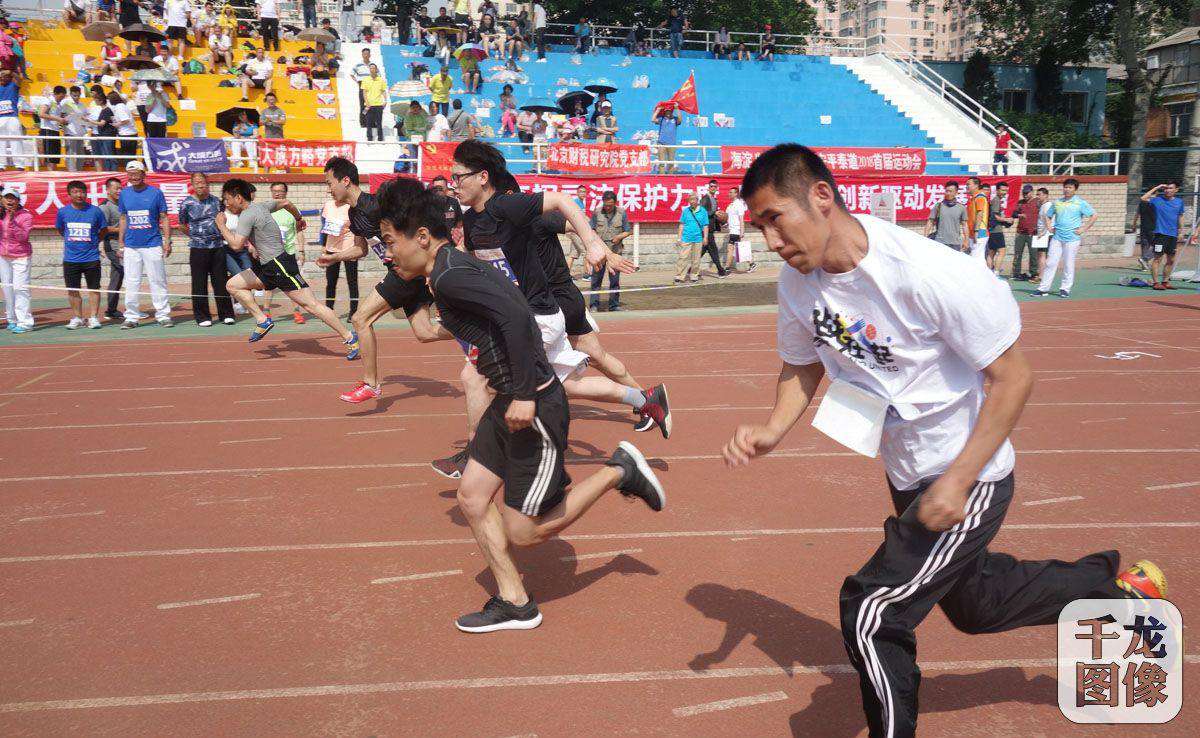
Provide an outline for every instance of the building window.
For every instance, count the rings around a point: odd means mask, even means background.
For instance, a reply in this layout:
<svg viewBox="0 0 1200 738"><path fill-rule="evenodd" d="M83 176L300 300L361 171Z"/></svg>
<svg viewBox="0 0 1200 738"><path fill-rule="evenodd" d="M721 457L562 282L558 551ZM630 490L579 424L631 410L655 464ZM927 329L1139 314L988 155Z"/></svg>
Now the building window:
<svg viewBox="0 0 1200 738"><path fill-rule="evenodd" d="M1006 89L1003 93L1003 110L1024 113L1028 111L1029 91L1024 89Z"/></svg>
<svg viewBox="0 0 1200 738"><path fill-rule="evenodd" d="M936 26L935 22L931 21L926 21L924 25L924 30L931 31L936 30Z"/></svg>
<svg viewBox="0 0 1200 738"><path fill-rule="evenodd" d="M1169 136L1184 138L1190 135L1193 105L1190 101L1186 103L1172 104L1165 105L1165 107L1169 115Z"/></svg>
<svg viewBox="0 0 1200 738"><path fill-rule="evenodd" d="M910 46L915 48L917 45L917 38L913 37L909 37L909 44Z"/></svg>
<svg viewBox="0 0 1200 738"><path fill-rule="evenodd" d="M918 21L916 20L911 20L910 23L910 28L914 30L918 28Z"/></svg>
<svg viewBox="0 0 1200 738"><path fill-rule="evenodd" d="M1088 111L1088 94L1084 92L1063 92L1065 114L1072 123L1085 123Z"/></svg>
<svg viewBox="0 0 1200 738"><path fill-rule="evenodd" d="M923 46L926 48L933 48L933 39L928 37L923 39Z"/></svg>

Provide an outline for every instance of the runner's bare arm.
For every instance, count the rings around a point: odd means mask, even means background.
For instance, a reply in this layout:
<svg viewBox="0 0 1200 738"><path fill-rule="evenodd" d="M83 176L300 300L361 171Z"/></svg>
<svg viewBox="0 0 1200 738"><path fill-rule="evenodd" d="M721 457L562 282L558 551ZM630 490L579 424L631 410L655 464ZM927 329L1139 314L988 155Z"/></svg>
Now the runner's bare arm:
<svg viewBox="0 0 1200 738"><path fill-rule="evenodd" d="M587 217L568 195L560 192L544 192L543 197L543 212L556 211L564 215L567 221L583 241L587 250L586 261L593 269L605 266L610 273L622 272L631 273L636 270L632 261L613 253L591 227Z"/></svg>
<svg viewBox="0 0 1200 738"><path fill-rule="evenodd" d="M222 237L230 248L235 251L240 251L246 249L248 242L248 237L242 236L231 230L227 227L226 220L226 212L219 212L215 219L215 223ZM124 215L122 218L122 228L124 228Z"/></svg>
<svg viewBox="0 0 1200 738"><path fill-rule="evenodd" d="M429 305L425 305L418 309L416 313L408 317L409 322L415 336L419 342L426 343L454 339L453 335L440 324L433 321Z"/></svg>
<svg viewBox="0 0 1200 738"><path fill-rule="evenodd" d="M727 466L733 467L748 464L751 459L767 454L781 441L808 408L825 373L823 364L817 363L802 365L783 364L777 382L777 395L772 414L765 425L742 425L737 428L732 439L725 446L723 453Z"/></svg>
<svg viewBox="0 0 1200 738"><path fill-rule="evenodd" d="M355 261L365 257L368 251L367 241L364 237L355 235L354 246L337 252L331 252L327 250L323 250L321 255L317 260L317 265L321 267L326 267L338 262L351 261Z"/></svg>

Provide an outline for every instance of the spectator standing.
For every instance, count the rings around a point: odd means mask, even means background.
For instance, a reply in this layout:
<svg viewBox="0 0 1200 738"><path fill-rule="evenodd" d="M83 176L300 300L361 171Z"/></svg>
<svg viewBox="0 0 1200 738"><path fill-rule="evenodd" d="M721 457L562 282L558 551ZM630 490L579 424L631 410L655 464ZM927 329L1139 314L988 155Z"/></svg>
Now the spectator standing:
<svg viewBox="0 0 1200 738"><path fill-rule="evenodd" d="M1005 123L997 125L994 147L994 153L992 171L993 174L1008 174L1008 156L1011 139L1011 135Z"/></svg>
<svg viewBox="0 0 1200 738"><path fill-rule="evenodd" d="M726 27L722 25L717 32L715 42L712 50L715 59L724 59L729 57L733 51L730 35Z"/></svg>
<svg viewBox="0 0 1200 738"><path fill-rule="evenodd" d="M119 231L120 216L118 201L122 185L121 181L114 176L105 180L106 198L99 206L106 219L106 230L103 239L104 256L109 262L110 274L107 286L107 302L105 314L105 319L118 320L123 317L117 308L124 276L123 260L119 257L114 245Z"/></svg>
<svg viewBox="0 0 1200 738"><path fill-rule="evenodd" d="M318 26L317 11L317 5L316 0L302 0L303 23L305 28L314 28Z"/></svg>
<svg viewBox="0 0 1200 738"><path fill-rule="evenodd" d="M684 30L690 27L688 21L685 19L677 8L670 8L667 19L660 23L658 27L667 29L669 34L669 40L671 55L675 58L679 58L680 51L682 47Z"/></svg>
<svg viewBox="0 0 1200 738"><path fill-rule="evenodd" d="M54 86L50 101L40 106L38 111L39 123L39 137L42 147L44 164L48 168L56 168L60 160L59 156L62 151L62 144L61 133L63 124L66 120L62 105L67 95L67 90L63 85Z"/></svg>
<svg viewBox="0 0 1200 738"><path fill-rule="evenodd" d="M592 228L614 254L623 254L624 241L633 234L625 209L618 207L616 195L612 190L603 192L601 207L592 213L590 224ZM608 310L611 312L620 310L620 273L614 269L609 276ZM604 275L607 270L602 266L590 275L590 289L593 293L590 297L590 306L593 311L599 311L599 295L595 293L602 288Z"/></svg>
<svg viewBox="0 0 1200 738"><path fill-rule="evenodd" d="M22 205L19 192L10 187L5 187L0 195L3 202L3 211L0 215L0 278L4 297L8 331L17 334L28 332L34 328L34 319L30 307L30 278L32 247L29 237L33 226L33 214Z"/></svg>
<svg viewBox="0 0 1200 738"><path fill-rule="evenodd" d="M65 119L64 130L65 135L64 146L66 154L66 166L69 171L80 171L84 164L84 154L86 146L86 138L88 134L87 117L87 106L82 97L82 88L76 85L69 88L69 97L62 104L63 115Z"/></svg>
<svg viewBox="0 0 1200 738"><path fill-rule="evenodd" d="M619 131L618 121L616 116L612 114L612 103L606 100L599 103L598 109L599 113L595 118L594 123L596 134L596 141L599 143L613 143Z"/></svg>
<svg viewBox="0 0 1200 738"><path fill-rule="evenodd" d="M191 13L188 0L166 0L164 15L167 24L166 35L174 55L183 56L188 39L189 17ZM276 0L263 0L268 3Z"/></svg>
<svg viewBox="0 0 1200 738"><path fill-rule="evenodd" d="M735 271L738 263L748 263L747 272L756 271L757 265L753 258L753 253L748 242L748 236L745 232L746 218L748 207L742 198L738 187L730 187L730 203L725 209L728 231L729 271ZM747 241L746 246L742 245L743 240Z"/></svg>
<svg viewBox="0 0 1200 738"><path fill-rule="evenodd" d="M427 84L431 92L432 103L430 113L440 112L444 115L449 114L449 97L452 86L452 79L448 72L448 65L442 63L437 74L432 76L428 79Z"/></svg>
<svg viewBox="0 0 1200 738"><path fill-rule="evenodd" d="M1154 236L1156 225L1156 211L1154 206L1149 200L1139 199L1138 206L1132 225L1132 231L1138 233L1137 237L1140 249L1139 263L1143 271L1150 271L1151 263L1154 258Z"/></svg>
<svg viewBox="0 0 1200 738"><path fill-rule="evenodd" d="M656 109L656 114L652 121L657 127L657 138L659 163L657 167L659 173L664 174L674 173L676 169L675 156L678 137L677 131L682 122L682 116L674 105L660 104Z"/></svg>
<svg viewBox="0 0 1200 738"><path fill-rule="evenodd" d="M1068 298L1074 281L1075 260L1084 235L1095 223L1097 216L1092 206L1077 195L1080 182L1072 177L1063 182L1063 197L1051 203L1053 210L1053 234L1050 241L1049 252L1038 290L1032 293L1037 296L1048 295L1060 262L1063 262L1063 275L1058 297Z"/></svg>
<svg viewBox="0 0 1200 738"><path fill-rule="evenodd" d="M1049 241L1052 234L1054 214L1053 205L1050 200L1050 194L1048 189L1044 187L1039 187L1036 192L1037 197L1040 203L1040 207L1037 236L1033 239L1032 247L1037 256L1036 261L1036 273L1031 273L1030 281L1038 281L1045 268L1049 247Z"/></svg>
<svg viewBox="0 0 1200 738"><path fill-rule="evenodd" d="M575 25L573 31L575 52L579 54L586 54L590 50L592 42L592 27L587 17L581 17L580 21Z"/></svg>
<svg viewBox="0 0 1200 738"><path fill-rule="evenodd" d="M587 279L589 275L586 270L586 250L582 239L572 228L565 231L570 243L570 252L567 257L568 271L573 274L575 262L577 258L583 262L585 271L580 274L576 279ZM578 185L573 201L586 216L588 212L586 201L588 197L588 189L586 185Z"/></svg>
<svg viewBox="0 0 1200 738"><path fill-rule="evenodd" d="M118 0L118 22L122 29L124 29L141 22L139 9L140 5L139 0ZM126 53L130 52L132 48L132 42L127 39L126 46Z"/></svg>
<svg viewBox="0 0 1200 738"><path fill-rule="evenodd" d="M323 206L321 215L322 223L320 238L324 253L339 253L353 248L355 237L350 228L349 217L350 203L339 205L334 199L328 199ZM337 284L343 263L345 268L345 278L349 299L349 318L353 318L357 310L359 299L358 276L358 262L354 260L341 261L335 260L326 267L325 305L332 310L336 300Z"/></svg>
<svg viewBox="0 0 1200 738"><path fill-rule="evenodd" d="M114 90L109 93L108 102L113 115L112 122L116 128L118 139L115 143L115 164L117 168L125 166L135 158L137 149L137 130L132 112L128 104L122 96Z"/></svg>
<svg viewBox="0 0 1200 738"><path fill-rule="evenodd" d="M170 102L162 88L161 83L151 83L151 92L146 102L145 130L147 138L165 138L167 134L168 121L171 108Z"/></svg>
<svg viewBox="0 0 1200 738"><path fill-rule="evenodd" d="M698 196L694 193L690 193L686 207L681 212L678 238L680 251L677 260L674 283L700 282L700 263L701 251L708 235L708 215L706 210L700 206Z"/></svg>
<svg viewBox="0 0 1200 738"><path fill-rule="evenodd" d="M533 8L533 25L537 46L538 60L545 60L545 33L547 25L547 15L543 3L539 1L534 3Z"/></svg>
<svg viewBox="0 0 1200 738"><path fill-rule="evenodd" d="M230 162L232 166L252 166L257 160L257 148L256 141L259 129L251 122L245 110L239 112L238 120L232 127L232 136L230 140Z"/></svg>
<svg viewBox="0 0 1200 738"><path fill-rule="evenodd" d="M366 110L365 95L362 86L363 81L367 79L370 75L371 60L370 62L371 49L364 47L361 51L362 59L351 68L351 76L358 85L359 113L360 126L366 127Z"/></svg>
<svg viewBox="0 0 1200 738"><path fill-rule="evenodd" d="M1153 258L1150 266L1153 288L1157 290L1175 289L1170 283L1180 234L1184 227L1185 202L1177 196L1180 187L1174 180L1156 186L1143 195L1141 199L1150 203L1155 211L1153 245Z"/></svg>
<svg viewBox="0 0 1200 738"><path fill-rule="evenodd" d="M438 103L431 103L429 121L429 128L426 134L426 140L430 142L444 142L449 140L450 130L448 121L445 115L439 112L440 108Z"/></svg>
<svg viewBox="0 0 1200 738"><path fill-rule="evenodd" d="M931 209L925 230L925 236L941 244L958 251L965 251L970 240L967 227L966 208L957 201L958 185L957 181L948 181L945 186L943 199L936 203Z"/></svg>
<svg viewBox="0 0 1200 738"><path fill-rule="evenodd" d="M457 142L468 140L476 137L479 127L477 121L474 116L468 113L463 109L461 99L454 99L452 103L452 111L447 120L450 127L450 140Z"/></svg>
<svg viewBox="0 0 1200 738"><path fill-rule="evenodd" d="M180 56L172 54L170 48L164 45L162 52L154 57L154 61L158 63L162 69L170 75L174 77L174 82L162 83L171 87L178 98L180 96L179 79L182 72L183 64Z"/></svg>
<svg viewBox="0 0 1200 738"><path fill-rule="evenodd" d="M19 86L11 69L0 69L0 167L6 168L10 166L26 169L29 165L27 153L24 128L19 118L21 96Z"/></svg>
<svg viewBox="0 0 1200 738"><path fill-rule="evenodd" d="M988 267L997 277L1001 277L1001 270L1006 248L1006 235L1004 229L1012 225L1014 221L1005 217L1008 192L1008 183L1001 182L996 185L995 193L990 204L989 231L986 260Z"/></svg>
<svg viewBox="0 0 1200 738"><path fill-rule="evenodd" d="M199 327L211 327L212 319L208 299L208 290L210 282L217 307L218 319L227 325L235 322L232 300L225 287L228 276L226 265L224 243L214 221L221 208L221 201L211 194L209 182L206 174L198 172L191 175L193 194L184 199L179 207L178 219L181 230L189 237L189 259L193 316Z"/></svg>
<svg viewBox="0 0 1200 738"><path fill-rule="evenodd" d="M100 85L93 85L90 90L91 102L87 109L86 126L91 129L92 140L90 144L96 171L117 171L116 163L112 157L117 130L113 123L113 114L103 89Z"/></svg>
<svg viewBox="0 0 1200 738"><path fill-rule="evenodd" d="M720 230L720 223L718 219L719 207L718 203L719 189L718 182L714 179L709 182L706 190L700 201L708 216L708 227L703 248L703 252L708 254L717 271L718 278L723 279L728 275L721 260L716 242L716 235Z"/></svg>
<svg viewBox="0 0 1200 738"><path fill-rule="evenodd" d="M356 6L356 0L341 0L340 7L339 28L341 38L347 41L352 41L357 37L358 29Z"/></svg>
<svg viewBox="0 0 1200 738"><path fill-rule="evenodd" d="M134 329L143 316L140 311L140 287L143 274L147 277L156 319L160 326L172 327L167 291L165 260L171 253L171 229L165 197L160 189L147 184L144 163L133 159L126 166L129 183L121 192L117 202L120 213L118 244L118 257L123 258L126 272L125 289L125 320L121 329Z"/></svg>
<svg viewBox="0 0 1200 738"><path fill-rule="evenodd" d="M73 316L66 327L69 331L85 326L91 329L99 329L101 267L99 245L107 230L107 221L102 211L87 201L87 186L83 181L73 180L66 185L70 203L58 209L55 226L64 239L63 258L63 274L68 300ZM84 311L80 287L85 279L88 291L88 310Z"/></svg>
<svg viewBox="0 0 1200 738"><path fill-rule="evenodd" d="M384 107L387 100L387 86L385 81L379 73L378 65L371 63L369 67L369 76L360 82L366 111L366 125L368 141L374 140L383 141L384 137L382 123Z"/></svg>
<svg viewBox="0 0 1200 738"><path fill-rule="evenodd" d="M533 140L533 124L537 117L534 113L522 110L517 112L516 117L516 128L518 141L526 144L531 144ZM532 148L527 145L523 147L523 153L527 156L532 153Z"/></svg>
<svg viewBox="0 0 1200 738"><path fill-rule="evenodd" d="M260 113L260 121L263 127L263 137L269 139L285 139L285 126L287 118L286 112L278 104L276 95L272 93L265 96L266 107Z"/></svg>
<svg viewBox="0 0 1200 738"><path fill-rule="evenodd" d="M966 209L968 231L970 236L969 245L963 249L974 257L986 262L986 248L988 240L988 226L990 214L990 204L987 196L978 177L970 177L967 181L967 189L968 199Z"/></svg>
<svg viewBox="0 0 1200 738"><path fill-rule="evenodd" d="M1042 202L1034 194L1032 185L1023 185L1022 196L1018 201L1015 213L1017 224L1012 267L1012 278L1023 281L1030 279L1031 273L1036 273L1035 256L1033 248L1033 239L1037 234ZM1027 250L1029 272L1022 271L1022 259Z"/></svg>
<svg viewBox="0 0 1200 738"><path fill-rule="evenodd" d="M501 112L501 136L516 135L517 107L513 88L511 84L504 84L499 100Z"/></svg>

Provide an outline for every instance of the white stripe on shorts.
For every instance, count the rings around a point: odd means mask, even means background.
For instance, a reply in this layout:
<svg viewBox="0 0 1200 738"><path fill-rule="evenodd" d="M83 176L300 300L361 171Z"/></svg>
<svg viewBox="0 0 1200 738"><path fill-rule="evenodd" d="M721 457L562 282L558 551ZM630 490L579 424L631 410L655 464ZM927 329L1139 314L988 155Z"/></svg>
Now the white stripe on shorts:
<svg viewBox="0 0 1200 738"><path fill-rule="evenodd" d="M552 440L546 430L540 419L535 416L533 426L540 435L542 444L542 454L537 473L531 483L522 506L522 512L529 516L535 516L539 507L545 496L554 474L557 453Z"/></svg>

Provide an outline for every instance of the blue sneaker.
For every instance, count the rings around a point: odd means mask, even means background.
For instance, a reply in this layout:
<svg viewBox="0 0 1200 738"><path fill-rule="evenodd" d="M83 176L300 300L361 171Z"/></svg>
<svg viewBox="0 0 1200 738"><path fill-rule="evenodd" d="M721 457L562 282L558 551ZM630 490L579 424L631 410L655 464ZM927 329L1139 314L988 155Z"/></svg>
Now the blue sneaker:
<svg viewBox="0 0 1200 738"><path fill-rule="evenodd" d="M27 327L16 324L11 325L9 329L11 333L18 334L23 334L29 332L31 329Z"/></svg>
<svg viewBox="0 0 1200 738"><path fill-rule="evenodd" d="M267 316L266 320L261 323L256 324L248 341L252 343L259 341L268 333L272 330L275 324L271 318Z"/></svg>
<svg viewBox="0 0 1200 738"><path fill-rule="evenodd" d="M357 333L355 331L351 331L351 337L343 343L349 348L346 358L347 361L352 361L358 359L360 354L359 341Z"/></svg>

